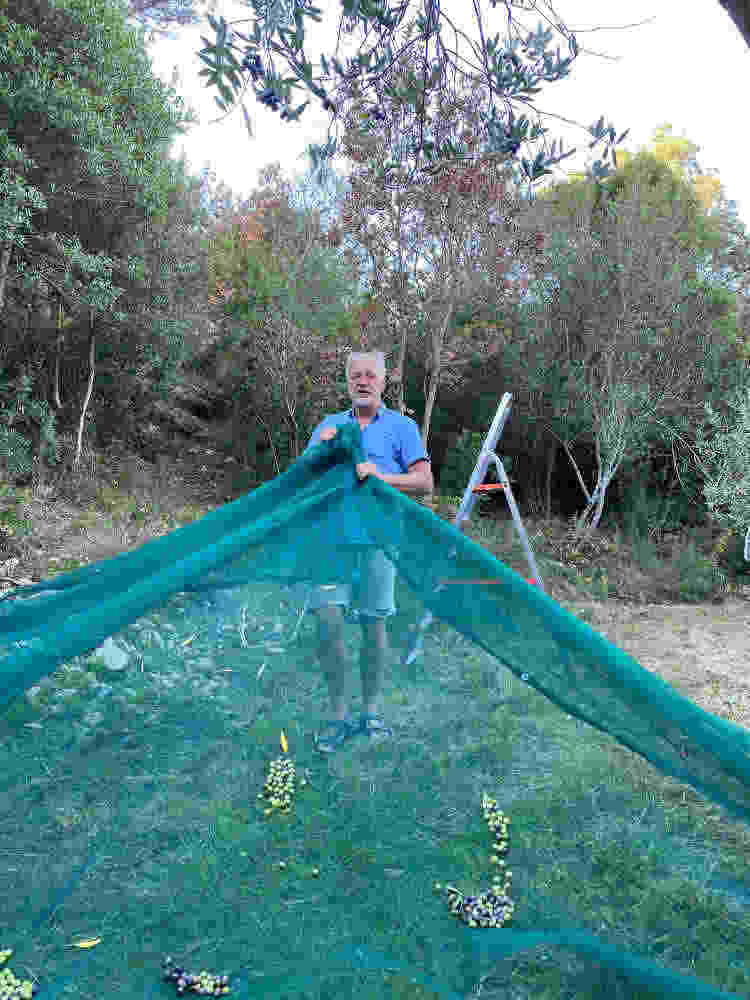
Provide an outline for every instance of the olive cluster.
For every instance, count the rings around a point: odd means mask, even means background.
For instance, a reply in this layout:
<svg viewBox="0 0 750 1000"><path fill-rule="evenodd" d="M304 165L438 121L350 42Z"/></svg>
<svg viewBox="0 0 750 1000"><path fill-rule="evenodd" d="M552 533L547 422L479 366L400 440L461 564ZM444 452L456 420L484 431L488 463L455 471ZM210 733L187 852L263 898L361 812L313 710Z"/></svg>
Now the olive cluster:
<svg viewBox="0 0 750 1000"><path fill-rule="evenodd" d="M289 812L292 797L294 793L295 769L294 763L286 757L280 757L270 763L270 772L265 782L263 792L258 794L258 799L266 798L270 807L264 810L264 815L269 816L275 809L285 813ZM300 783L301 788L306 785L306 778L301 778Z"/></svg>
<svg viewBox="0 0 750 1000"><path fill-rule="evenodd" d="M0 970L0 1000L30 1000L38 988L28 980L22 981L16 978L10 969ZM0 953L0 965L4 964L13 953L13 949L2 949Z"/></svg>
<svg viewBox="0 0 750 1000"><path fill-rule="evenodd" d="M168 955L163 962L163 972L165 980L175 982L178 995L184 993L185 989L189 989L198 994L210 996L221 996L230 993L227 975L216 976L204 970L197 973L186 972L182 967L174 965L172 958Z"/></svg>
<svg viewBox="0 0 750 1000"><path fill-rule="evenodd" d="M493 884L492 889L478 896L465 896L457 889L451 886L446 886L451 911L471 927L501 927L511 919L514 909L514 904L509 896L512 872L506 871L504 885L499 873L493 876ZM495 833L495 842L492 863L504 866L505 862L499 856L499 852L507 850L507 829L509 821L498 808L495 800L483 795L482 803L485 817L491 830ZM441 885L436 882L435 889L440 891Z"/></svg>
<svg viewBox="0 0 750 1000"><path fill-rule="evenodd" d="M263 65L257 52L246 54L241 68L249 71L252 78L256 82L264 73Z"/></svg>
<svg viewBox="0 0 750 1000"><path fill-rule="evenodd" d="M264 809L264 815L269 816L276 810L285 814L289 813L291 801L294 791L295 769L293 762L285 757L275 759L270 764L270 773L265 783L263 792L258 794L257 799L266 798L270 808ZM320 873L318 868L312 868L312 875L317 877ZM308 781L303 776L300 780L300 786L304 787ZM282 861L278 863L280 869L286 869L286 863Z"/></svg>

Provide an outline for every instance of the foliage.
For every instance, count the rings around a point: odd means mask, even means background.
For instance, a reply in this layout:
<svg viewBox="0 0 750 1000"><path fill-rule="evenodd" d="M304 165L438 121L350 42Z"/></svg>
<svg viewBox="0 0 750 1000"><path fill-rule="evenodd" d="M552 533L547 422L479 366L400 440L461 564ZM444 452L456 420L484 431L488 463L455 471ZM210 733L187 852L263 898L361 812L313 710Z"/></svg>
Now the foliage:
<svg viewBox="0 0 750 1000"><path fill-rule="evenodd" d="M696 427L709 424L705 415L706 402L722 413L728 414L727 400L747 383L747 363L741 350L725 348L719 337L718 342L712 340L705 343L703 356L695 367L700 376L682 393L680 409L673 408L656 419L646 432L646 450L649 466L656 461L671 461L671 482L667 482L667 467L663 465L661 477L656 481L653 469L649 468L650 481L660 490L672 496L674 489L680 489L675 498L680 504L674 511L674 516L681 523L701 518L706 509L704 493L705 473L695 455ZM697 514L690 515L689 507L697 506ZM623 471L627 479L632 473L632 467Z"/></svg>
<svg viewBox="0 0 750 1000"><path fill-rule="evenodd" d="M459 493L465 489L474 468L480 452L483 439L483 434L464 429L459 437L446 454L441 471L440 484L441 492Z"/></svg>
<svg viewBox="0 0 750 1000"><path fill-rule="evenodd" d="M43 10L10 1L2 16L8 39L0 52L5 76L0 95L9 127L3 134L7 151L23 152L32 161L10 168L22 184L26 179L18 167L34 165L35 184L45 201L47 229L53 251L40 265L28 252L28 239L19 239L17 231L5 231L14 253L23 261L26 288L35 277L49 282L55 270L62 273L61 285L67 288L66 302L105 310L117 297L117 288L110 285L107 256L101 252L103 276L89 295L86 279L98 254L81 254L75 231L70 232L71 200L87 214L86 202L120 201L115 232L123 232L132 212L159 211L172 178L172 169L163 159L164 139L179 133L194 116L181 113L178 99L149 71L145 53L134 46L132 33L124 27L121 7L108 0L66 0L60 7ZM72 296L67 277L71 271L82 273L86 290ZM117 174L104 170L104 160L117 163ZM101 83L108 80L111 91L108 95ZM22 200L16 200L18 212L23 210ZM41 38L42 49L34 43Z"/></svg>
<svg viewBox="0 0 750 1000"><path fill-rule="evenodd" d="M262 170L262 181L279 187L257 197L258 209L246 216L214 240L218 252L209 259L209 268L213 272L221 270L221 294L231 305L232 314L242 313L243 317L255 323L262 323L271 305L277 306L280 296L294 324L314 330L334 331L343 323L346 328L351 328L351 316L344 316L341 304L354 298L350 288L351 276L340 267L340 261L329 245L330 237L322 232L314 220L291 208L289 186L281 180L279 164ZM245 285L246 301L228 283L234 274ZM321 295L321 286L330 285L338 272L342 276L338 287L329 287L327 295ZM242 276L243 268L247 268L247 279Z"/></svg>
<svg viewBox="0 0 750 1000"><path fill-rule="evenodd" d="M207 303L210 259L205 240L213 225L243 209L221 191L210 194L186 172L184 160L175 164L164 156L171 134L192 119L173 109L172 92L153 77L139 39L123 25L122 6L98 2L89 9L81 2L54 9L5 8L8 43L0 56L11 80L1 98L15 129L0 137L3 155L0 262L0 296L5 298L5 391L1 397L13 419L6 417L8 465L20 477L29 474L30 445L51 456L49 422L69 422L78 410L82 430L87 378L93 390L89 425L103 444L110 436L127 437L146 453L176 409L167 401L171 388L180 388L180 400L192 391L190 369L210 347L206 332L218 312ZM308 314L349 338L359 321L354 291L332 264L340 255L321 238L319 248L307 256L304 288L296 289ZM38 83L37 65L47 59L52 66L66 65L66 78L50 72L46 103L30 106L28 90ZM263 418L273 411L267 377L248 387ZM26 374L33 381L21 421L15 385ZM303 376L315 380L320 362L316 357ZM287 265L296 262L294 244L290 236ZM332 289L327 299L319 294L325 283ZM79 137L88 140L85 153L77 144ZM262 267L273 270L269 254ZM275 420L274 434L284 430ZM258 344L249 353L251 366Z"/></svg>
<svg viewBox="0 0 750 1000"><path fill-rule="evenodd" d="M216 37L214 44L204 38L204 48L198 53L205 66L199 73L220 93L215 102L223 110L230 108L241 89L240 102L251 134L251 125L241 98L250 83L259 103L275 111L281 107L281 120L298 121L310 100L294 109L291 104L292 90L302 87L318 97L335 122L344 108L336 91L328 91L324 84L331 76L325 55L320 56L323 75L315 80L312 65L305 57L305 17L320 21L320 10L304 0L296 0L288 12L279 4L268 5L264 0L251 0L255 14L252 36L235 32L224 18L207 17ZM481 78L489 93L488 112L482 112L482 137L500 157L515 157L524 143L547 134L538 122L530 131L527 116L516 119L510 102L522 102L525 108L532 107L541 83L565 79L580 50L575 36L567 30L553 10L551 22L568 42L570 55L563 58L546 51L554 32L541 24L522 38L507 3L509 38L505 46L499 44L499 34L486 35L479 4L473 5L478 24ZM349 35L360 26L366 39L374 27L378 38L369 52L361 49L345 70L335 55L331 57L331 69L343 87L360 80L364 90L374 87L409 45L408 41L394 56L391 43L407 12L408 3L393 7L368 0L342 0L341 26ZM440 91L449 66L459 69L453 58L459 56L443 44L441 30L443 16L438 3L430 0L424 11L405 27L406 34L416 28L415 46L423 53L420 73L391 86L388 97L424 114L427 92ZM440 144L422 130L413 154L436 162L466 154L466 146L449 139ZM591 148L604 139L604 163L597 160L591 171L596 178L608 175L607 156L627 133L615 140L616 130L602 118L586 130L593 138ZM523 174L531 182L550 173L550 168L576 151L556 154L557 139L549 152L540 150L532 161L520 157ZM329 139L327 145L307 147L314 167L322 169L337 151L337 141ZM285 78L275 69L272 52L282 56L293 75ZM503 98L509 108L506 120L499 118L493 95ZM510 37L511 27L516 29L516 37Z"/></svg>
<svg viewBox="0 0 750 1000"><path fill-rule="evenodd" d="M735 582L746 583L750 573L750 563L745 558L745 540L744 535L729 527L722 534L716 543L712 552L713 563Z"/></svg>
<svg viewBox="0 0 750 1000"><path fill-rule="evenodd" d="M629 193L638 192L642 212L648 217L658 219L671 218L677 209L684 223L678 235L679 246L692 252L695 260L695 278L702 294L717 298L724 292L738 291L747 287L750 277L748 254L750 247L744 225L737 219L734 203L726 201L721 183L715 172L702 170L695 154L701 149L686 138L672 135L669 123L654 128L650 145L633 154L626 150L617 151L617 169L598 185L594 185L581 173L571 173L565 182L552 184L538 192L538 199L555 204L556 210L570 218L577 217L590 200L592 227L597 232L597 221L604 216L607 208ZM736 300L727 294L725 301L729 307L723 326L727 339L734 342L738 337L736 325Z"/></svg>
<svg viewBox="0 0 750 1000"><path fill-rule="evenodd" d="M544 427L560 441L573 465L588 503L579 520L580 532L595 527L601 516L606 490L622 462L631 462L648 448L652 427L663 416L686 412L686 395L702 391L695 374L708 355L742 349L737 331L733 293L709 277L697 273L696 262L724 237L720 226L707 217L685 181L648 153L642 153L597 186L581 178L552 187L536 198L520 221L521 230L549 233L545 243L547 273L529 286L535 299L524 311L524 327L529 330L529 385L536 398L552 400L552 411L541 417ZM570 445L589 426L599 472L590 495L570 451Z"/></svg>
<svg viewBox="0 0 750 1000"><path fill-rule="evenodd" d="M698 603L711 597L725 587L727 581L725 573L709 558L702 556L696 551L694 543L690 542L685 550L680 553L676 561L676 566L680 578L679 591L680 600Z"/></svg>
<svg viewBox="0 0 750 1000"><path fill-rule="evenodd" d="M176 166L177 179L166 193L166 208L162 214L130 229L118 246L119 254L131 262L130 284L123 302L127 318L121 327L114 327L100 345L98 383L103 394L110 426L119 422L129 429L149 420L155 395L163 399L180 378L182 365L196 349L196 313L209 316L206 304L207 262L202 235L199 181L186 175L184 160Z"/></svg>
<svg viewBox="0 0 750 1000"><path fill-rule="evenodd" d="M504 277L510 265L509 254L519 254L515 232L499 218L510 219L521 207L511 191L508 167L480 153L470 162L442 164L439 172L431 165L409 167L405 149L426 125L436 144L457 131L472 149L476 144L478 91L474 80L468 88L458 85L441 93L434 114L413 117L390 95L400 79L413 77L418 67L404 56L385 77L373 107L362 98L357 81L350 87L351 111L345 118L344 151L356 164L341 210L341 229L368 253L373 263L371 293L381 312L371 334L368 329L369 344L387 351L395 332L399 345L398 359L392 367L391 378L403 385L409 341L412 337L427 374L422 439L426 442L442 369L446 363L453 366L452 379L477 352L496 353L502 338L501 327L490 321L473 323L483 312L497 314L500 304L517 295L518 288ZM404 412L403 390L397 408Z"/></svg>
<svg viewBox="0 0 750 1000"><path fill-rule="evenodd" d="M154 76L144 50L126 24L119 2L70 0L55 6L30 7L11 0L2 15L5 32L0 54L3 73L0 96L7 128L0 135L3 199L0 257L0 304L5 306L9 327L17 331L17 343L6 342L7 375L26 366L36 372L35 396L44 391L39 383L55 362L51 404L59 418L63 405L80 405L72 394L62 402L60 391L61 371L89 366L83 378L94 378L97 345L101 360L142 353L135 366L142 380L144 354L166 383L173 374L180 352L180 324L172 308L179 299L189 262L172 254L167 281L172 294L164 296L165 260L161 260L155 273L133 246L138 225L157 231L186 189L183 166L165 158L165 145L195 117L183 114L180 100ZM36 436L49 437L39 403ZM80 424L90 395L90 388L81 408ZM134 335L138 324L143 336Z"/></svg>
<svg viewBox="0 0 750 1000"><path fill-rule="evenodd" d="M201 22L202 16L195 8L195 0L180 0L176 8L172 0L128 0L128 14L136 23L149 32L149 42L158 37L177 38L176 32L168 30L175 25L180 27L196 25ZM213 13L216 8L215 0L208 0L207 7Z"/></svg>
<svg viewBox="0 0 750 1000"><path fill-rule="evenodd" d="M54 415L46 402L31 398L32 383L29 374L23 374L14 386L0 377L0 397L10 390L12 394L0 411L0 461L8 476L15 479L27 476L32 470L33 456L31 452L29 438L20 433L15 427L19 424L32 427L32 439L38 424L41 447L39 454L40 460L57 459L57 440Z"/></svg>
<svg viewBox="0 0 750 1000"><path fill-rule="evenodd" d="M291 460L299 454L298 408L312 411L330 396L334 381L327 369L320 370L321 356L352 335L356 321L348 303L357 298L354 278L329 245L329 237L323 233L313 216L304 215L291 206L291 187L282 180L278 164L261 172L261 182L266 185L255 199L257 209L214 237L209 269L218 288L211 301L223 298L228 331L234 342L243 337L249 340L263 384L269 388L263 393L255 375L244 381L243 389L252 389L257 404L263 396L280 414L292 437ZM269 433L279 471L282 462L273 435Z"/></svg>
<svg viewBox="0 0 750 1000"><path fill-rule="evenodd" d="M708 213L695 185L681 173L676 173L673 164L660 158L658 145L655 150L643 150L636 155L628 156L623 152L618 153L618 163L621 158L623 163L598 184L576 174L569 180L550 185L539 193L539 199L554 205L558 213L573 217L583 210L591 219L593 232L598 234L598 222L606 217L608 209L637 191L641 218L645 221L671 220L678 211L683 225L674 233L677 247L690 249L701 257L718 245L720 238L715 222Z"/></svg>
<svg viewBox="0 0 750 1000"><path fill-rule="evenodd" d="M465 428L445 456L441 470L440 485L442 493L456 493L459 504L466 489L479 457L486 432L472 431ZM477 507L481 516L482 508L489 506L491 501L487 494L477 494ZM512 459L500 455L506 474L511 475Z"/></svg>
<svg viewBox="0 0 750 1000"><path fill-rule="evenodd" d="M624 494L622 506L623 510L624 529L626 537L634 541L640 538L647 538L660 541L665 532L676 530L680 525L680 521L676 514L680 509L680 498L664 496L655 491L647 489L643 479L639 478L628 486Z"/></svg>
<svg viewBox="0 0 750 1000"><path fill-rule="evenodd" d="M660 161L667 164L679 178L689 178L692 187L704 211L708 215L721 198L721 185L719 179L711 173L706 173L699 167L696 155L701 148L684 136L680 137L672 135L672 124L664 123L655 128L651 137L651 142L647 149ZM617 153L617 161L625 167L635 155L625 149Z"/></svg>
<svg viewBox="0 0 750 1000"><path fill-rule="evenodd" d="M40 201L31 206L32 190L19 169L7 177L6 188L17 193L5 201L7 234L13 241L8 292L22 310L35 295L33 313L38 329L33 361L40 376L52 363L50 348L54 337L56 371L52 399L59 418L62 408L74 405L82 382L67 375L89 359L96 360L96 383L91 416L99 428L121 426L137 431L150 422L149 408L160 402L162 419L168 389L184 381L183 370L191 352L202 346L197 337L187 346L196 309L207 317L213 314L200 300L199 284L209 282L206 246L199 246L195 189L180 166L169 163L163 155L173 124L178 132L192 119L172 110L172 92L153 79L143 54L142 38L125 29L122 4L88 6L73 0L55 13L32 14L25 8L6 9L20 26L7 33L13 41L13 56L30 76L37 60L22 32L27 28L40 33L49 56L50 102L44 112L73 126L66 147L58 133L53 144L44 145L50 130L35 131L35 109L19 106L13 117L28 128L7 140L26 140L23 148L37 156L35 178ZM350 341L360 329L362 338L382 306L371 294L360 306L351 287L346 289L346 308L328 318L328 331ZM336 394L336 382L319 378L318 368L331 363L328 346L320 357L311 352L300 377L309 414ZM319 284L338 289L337 268L328 269L322 246L307 257L308 276L295 272L298 287L308 291L307 311L315 301ZM260 410L289 394L252 377L246 388ZM261 331L270 312L269 303L282 294L283 284L267 286L265 299L252 305L254 326ZM250 316L221 315L223 334L228 340L241 336ZM539 32L527 48L541 79L550 68L540 60L547 42ZM530 66L509 74L518 86L534 77ZM512 142L533 132L525 119L513 131ZM292 309L290 330L309 327ZM267 256L258 266L267 275L273 274L275 265ZM75 145L79 133L88 140L85 157ZM245 356L262 353L259 340L252 350L245 340ZM403 101L397 80L391 97L394 105ZM103 151L113 155L118 170L112 171ZM57 69L61 64L71 69L64 81ZM288 271L296 257L291 253L282 266ZM61 392L60 378L68 380L69 392ZM56 326L42 318L59 314ZM25 219L31 232L21 239ZM58 116L55 100L66 110ZM76 115L85 117L79 129Z"/></svg>
<svg viewBox="0 0 750 1000"><path fill-rule="evenodd" d="M707 401L705 407L709 423L716 433L709 439L700 426L697 430L696 441L697 461L705 476L704 493L709 510L719 523L737 530L744 530L750 523L750 421L750 390L746 383L744 388L736 390L729 402L736 419L723 422L721 417Z"/></svg>

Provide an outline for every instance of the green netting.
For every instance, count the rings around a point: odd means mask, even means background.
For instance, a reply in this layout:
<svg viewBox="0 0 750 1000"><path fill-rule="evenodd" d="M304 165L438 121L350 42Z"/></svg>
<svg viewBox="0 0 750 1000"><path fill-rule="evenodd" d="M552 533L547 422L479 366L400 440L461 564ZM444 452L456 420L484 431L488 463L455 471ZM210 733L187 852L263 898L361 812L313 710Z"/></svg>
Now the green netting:
<svg viewBox="0 0 750 1000"><path fill-rule="evenodd" d="M137 550L17 591L0 603L3 692L0 842L3 884L0 947L14 949L7 965L19 980L33 980L40 997L168 997L178 988L162 967L226 977L232 997L327 998L737 997L750 995L749 733L703 711L424 507L372 477L358 483L353 465L364 460L359 426L348 425L261 489ZM387 618L388 652L378 708L393 734L358 733L331 754L320 753L315 737L331 714L318 642L329 634L312 607L321 587L349 584L353 598L342 627L352 718L360 712L359 654L371 660L375 627L361 617L365 557L376 550L395 566L395 613ZM418 656L409 656L426 610L436 616Z"/></svg>

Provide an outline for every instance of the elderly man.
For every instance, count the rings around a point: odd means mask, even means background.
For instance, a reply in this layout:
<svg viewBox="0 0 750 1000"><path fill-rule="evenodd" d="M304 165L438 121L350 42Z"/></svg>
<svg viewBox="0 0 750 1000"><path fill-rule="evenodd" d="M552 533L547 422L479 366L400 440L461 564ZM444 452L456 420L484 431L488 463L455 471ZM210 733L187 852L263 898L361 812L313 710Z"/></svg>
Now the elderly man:
<svg viewBox="0 0 750 1000"><path fill-rule="evenodd" d="M343 637L343 608L349 605L351 597L349 584L316 588L308 606L318 617L319 658L328 682L333 717L318 735L317 749L330 753L357 732L390 734L390 730L377 714L376 698L388 652L386 618L395 612L394 597L395 569L381 549L360 554L359 619L364 632L360 663L364 713L357 722L347 721L344 700L344 683L346 654ZM367 460L355 468L359 479L374 475L404 493L417 496L431 493L434 487L429 458L423 447L418 427L412 419L386 407L381 401L386 379L384 354L377 353L349 353L346 364L347 386L353 405L350 410L326 416L314 430L305 452L321 441L330 440L337 432L337 428L355 420L360 424Z"/></svg>

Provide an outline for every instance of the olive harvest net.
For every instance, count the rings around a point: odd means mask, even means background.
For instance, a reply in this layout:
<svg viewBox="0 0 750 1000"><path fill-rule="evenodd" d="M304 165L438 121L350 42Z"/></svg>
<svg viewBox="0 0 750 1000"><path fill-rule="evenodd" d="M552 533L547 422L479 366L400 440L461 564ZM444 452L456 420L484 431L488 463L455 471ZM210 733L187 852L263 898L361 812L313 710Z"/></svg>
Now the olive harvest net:
<svg viewBox="0 0 750 1000"><path fill-rule="evenodd" d="M354 464L365 460L360 429L353 423L313 448L275 479L193 523L129 552L9 593L0 603L3 708L0 749L0 996L143 999L184 994L298 1000L457 998L750 997L750 733L702 710L438 516L373 476L358 481ZM377 550L395 569L395 612L385 618L388 646L376 709L389 731L355 731L330 753L317 740L332 714L320 653L326 621L312 606L313 597L347 588L351 599L343 619L347 703L352 721L361 715L359 657L371 657L377 633L358 613L365 557ZM427 610L435 617L416 656L413 638Z"/></svg>

